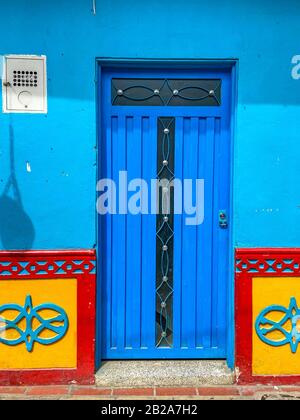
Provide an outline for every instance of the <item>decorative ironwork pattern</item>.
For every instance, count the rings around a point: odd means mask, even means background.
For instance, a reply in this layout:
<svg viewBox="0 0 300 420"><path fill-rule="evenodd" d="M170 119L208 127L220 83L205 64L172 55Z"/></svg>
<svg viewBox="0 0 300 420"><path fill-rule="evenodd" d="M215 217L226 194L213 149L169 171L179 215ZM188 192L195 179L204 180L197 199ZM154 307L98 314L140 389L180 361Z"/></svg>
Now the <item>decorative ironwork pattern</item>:
<svg viewBox="0 0 300 420"><path fill-rule="evenodd" d="M175 118L158 118L158 173L157 178L159 182L158 200L159 210L157 220L157 258L156 281L156 289L157 299L156 303L157 311L157 326L156 343L157 347L172 347L173 343L173 273L174 229L174 192L172 186L172 182L174 178L175 154Z"/></svg>
<svg viewBox="0 0 300 420"><path fill-rule="evenodd" d="M23 307L16 304L9 304L0 306L0 343L10 346L16 346L24 343L28 352L32 352L35 343L38 343L42 345L51 345L61 340L66 335L69 325L68 317L65 311L60 307L54 304L48 303L35 307L33 307L31 296L29 295L26 299ZM17 313L16 317L12 320L8 319L2 316L6 311L12 311ZM45 319L42 315L42 311L51 311L57 314L51 318ZM16 338L7 338L7 332L13 330L18 337ZM43 338L42 335L46 330L54 334L49 338ZM25 327L24 329L20 326L22 321L25 321ZM34 329L34 321L38 321L38 326Z"/></svg>
<svg viewBox="0 0 300 420"><path fill-rule="evenodd" d="M221 106L221 91L222 83L221 79L112 79L112 105L123 106Z"/></svg>
<svg viewBox="0 0 300 420"><path fill-rule="evenodd" d="M237 250L237 255L235 268L237 274L247 273L256 275L263 274L268 274L272 275L277 274L286 274L284 275L300 274L300 252L296 252L295 250L291 250L291 252L286 251L282 253L278 250L274 249L266 253L254 250L246 251L248 250Z"/></svg>
<svg viewBox="0 0 300 420"><path fill-rule="evenodd" d="M300 342L300 311L295 298L293 297L290 302L289 309L282 306L274 305L270 306L263 310L257 319L255 327L256 328L256 332L261 341L270 346L279 347L287 345L290 345L292 353L296 353ZM272 313L275 314L282 313L282 318L278 321L272 320ZM268 336L273 333L275 333L282 338L275 339Z"/></svg>

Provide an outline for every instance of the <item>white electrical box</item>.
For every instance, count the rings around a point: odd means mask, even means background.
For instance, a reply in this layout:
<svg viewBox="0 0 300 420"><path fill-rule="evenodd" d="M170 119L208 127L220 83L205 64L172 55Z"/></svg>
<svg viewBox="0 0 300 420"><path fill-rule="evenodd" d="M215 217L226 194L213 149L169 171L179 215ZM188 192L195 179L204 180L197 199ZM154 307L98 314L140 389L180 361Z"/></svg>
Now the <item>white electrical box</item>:
<svg viewBox="0 0 300 420"><path fill-rule="evenodd" d="M46 56L31 56L9 55L4 57L4 71L2 83L3 85L3 113L30 113L43 114L47 113L47 89Z"/></svg>

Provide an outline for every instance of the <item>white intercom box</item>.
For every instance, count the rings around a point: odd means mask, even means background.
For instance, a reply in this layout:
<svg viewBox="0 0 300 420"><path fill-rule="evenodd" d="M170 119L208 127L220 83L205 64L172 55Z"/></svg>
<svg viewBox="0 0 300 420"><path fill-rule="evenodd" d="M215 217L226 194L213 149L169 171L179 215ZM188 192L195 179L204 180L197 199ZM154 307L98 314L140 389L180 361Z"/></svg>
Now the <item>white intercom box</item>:
<svg viewBox="0 0 300 420"><path fill-rule="evenodd" d="M9 55L4 57L2 88L3 88L3 113L24 113L47 114L47 83L46 60L46 56L31 56Z"/></svg>

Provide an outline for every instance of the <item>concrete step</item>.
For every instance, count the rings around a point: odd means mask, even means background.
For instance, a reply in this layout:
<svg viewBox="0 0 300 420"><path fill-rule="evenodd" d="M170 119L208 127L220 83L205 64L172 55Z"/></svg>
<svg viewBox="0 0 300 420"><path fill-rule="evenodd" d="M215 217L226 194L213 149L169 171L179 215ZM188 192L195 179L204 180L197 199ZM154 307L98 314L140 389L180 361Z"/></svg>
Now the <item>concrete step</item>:
<svg viewBox="0 0 300 420"><path fill-rule="evenodd" d="M194 387L206 385L230 385L235 383L235 373L229 369L225 361L210 361L206 360L196 361L186 360L188 361L120 361L104 362L96 377L96 382L98 386L103 387L175 387Z"/></svg>

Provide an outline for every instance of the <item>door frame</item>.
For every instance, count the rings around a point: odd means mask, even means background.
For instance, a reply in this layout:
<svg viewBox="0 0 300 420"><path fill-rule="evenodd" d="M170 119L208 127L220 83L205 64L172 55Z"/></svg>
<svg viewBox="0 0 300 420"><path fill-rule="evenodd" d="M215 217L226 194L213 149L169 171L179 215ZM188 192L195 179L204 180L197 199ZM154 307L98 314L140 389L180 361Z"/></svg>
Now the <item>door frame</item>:
<svg viewBox="0 0 300 420"><path fill-rule="evenodd" d="M216 68L230 70L232 91L231 106L231 133L230 138L231 142L230 147L230 174L229 197L230 206L229 249L229 258L230 266L228 271L229 275L228 284L228 313L227 364L230 369L234 369L235 365L235 324L234 301L235 292L234 253L235 222L234 215L234 191L235 147L235 137L237 121L238 89L238 67L239 63L238 59L138 59L110 58L100 57L96 59L96 75L95 79L96 89L96 120L97 152L97 176L96 183L101 177L101 149L100 151L103 124L102 119L102 97L101 93L102 81L102 73L104 68L131 69L156 69L154 68L199 70ZM96 309L96 352L95 357L97 370L101 365L101 343L102 337L101 326L102 298L101 300L102 278L102 270L97 269L97 286ZM103 262L102 257L101 241L99 217L96 212L96 237L97 261L97 266L102 266Z"/></svg>

